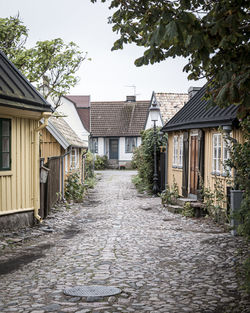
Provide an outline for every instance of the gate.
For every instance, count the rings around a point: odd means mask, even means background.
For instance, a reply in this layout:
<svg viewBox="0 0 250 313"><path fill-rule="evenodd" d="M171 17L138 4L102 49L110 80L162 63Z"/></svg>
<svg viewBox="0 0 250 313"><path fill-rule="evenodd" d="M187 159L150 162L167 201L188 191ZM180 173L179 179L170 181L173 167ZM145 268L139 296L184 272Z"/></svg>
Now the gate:
<svg viewBox="0 0 250 313"><path fill-rule="evenodd" d="M161 191L165 190L166 184L166 152L164 151L165 152L160 152L158 155L158 184L160 192L163 192Z"/></svg>
<svg viewBox="0 0 250 313"><path fill-rule="evenodd" d="M60 172L61 158L59 157L50 157L52 158L48 158L48 162L45 165L49 170L47 181L46 183L40 183L40 209L39 214L42 218L46 218L49 213L51 209L58 199L60 192L61 188L60 187L60 176L61 178Z"/></svg>

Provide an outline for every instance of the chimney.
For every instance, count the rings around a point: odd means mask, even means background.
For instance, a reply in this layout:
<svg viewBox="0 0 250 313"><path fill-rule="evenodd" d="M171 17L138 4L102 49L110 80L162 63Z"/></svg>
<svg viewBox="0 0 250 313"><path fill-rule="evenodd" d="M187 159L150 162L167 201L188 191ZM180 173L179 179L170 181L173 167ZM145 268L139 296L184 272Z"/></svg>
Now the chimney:
<svg viewBox="0 0 250 313"><path fill-rule="evenodd" d="M136 96L134 95L132 96L126 96L126 102L136 102Z"/></svg>
<svg viewBox="0 0 250 313"><path fill-rule="evenodd" d="M188 90L189 100L203 87L190 87Z"/></svg>

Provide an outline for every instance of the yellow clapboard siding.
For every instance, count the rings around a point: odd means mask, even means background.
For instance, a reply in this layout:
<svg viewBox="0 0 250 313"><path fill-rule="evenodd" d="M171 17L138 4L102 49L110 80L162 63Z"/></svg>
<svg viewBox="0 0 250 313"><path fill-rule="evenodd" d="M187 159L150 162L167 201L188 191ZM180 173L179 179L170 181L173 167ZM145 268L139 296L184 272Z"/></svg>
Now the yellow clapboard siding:
<svg viewBox="0 0 250 313"><path fill-rule="evenodd" d="M13 117L11 127L11 169L8 173L0 172L0 214L8 214L21 211L29 210L33 210L34 206L34 183L36 179L36 190L39 195L39 164L38 166L39 158L37 154L36 161L34 157L35 146L34 141L35 128L38 127L38 122L27 118ZM36 167L36 176L34 176L34 168L35 162L37 162Z"/></svg>

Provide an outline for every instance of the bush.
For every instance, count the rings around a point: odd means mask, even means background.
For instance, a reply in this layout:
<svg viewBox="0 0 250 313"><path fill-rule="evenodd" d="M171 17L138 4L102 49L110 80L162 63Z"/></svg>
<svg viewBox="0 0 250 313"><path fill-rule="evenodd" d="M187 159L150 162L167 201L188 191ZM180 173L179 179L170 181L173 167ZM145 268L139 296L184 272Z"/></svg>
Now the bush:
<svg viewBox="0 0 250 313"><path fill-rule="evenodd" d="M153 182L154 162L154 143L156 139L156 150L157 154L159 154L161 146L166 145L167 139L167 134L162 137L160 135L160 128L156 128L156 138L154 138L154 129L152 128L147 130L146 130L141 133L142 137L142 142L141 146L136 149L133 154L132 166L138 169L138 175L137 183L136 187L139 188L139 184L141 189L144 189L150 192L152 191Z"/></svg>
<svg viewBox="0 0 250 313"><path fill-rule="evenodd" d="M85 158L85 180L89 179L94 177L94 159L93 154L89 151L88 151Z"/></svg>
<svg viewBox="0 0 250 313"><path fill-rule="evenodd" d="M94 164L95 170L103 170L107 168L108 166L108 159L106 155L102 156L96 155L96 158Z"/></svg>
<svg viewBox="0 0 250 313"><path fill-rule="evenodd" d="M173 186L172 184L171 189L169 185L166 185L166 189L162 192L160 196L161 196L161 200L163 205L172 204L176 204L179 196L179 192L177 183L174 180Z"/></svg>
<svg viewBox="0 0 250 313"><path fill-rule="evenodd" d="M84 187L81 183L80 180L80 176L78 172L73 172L69 174L66 180L65 191L65 197L67 201L72 200L76 202L81 202L83 198L84 191Z"/></svg>

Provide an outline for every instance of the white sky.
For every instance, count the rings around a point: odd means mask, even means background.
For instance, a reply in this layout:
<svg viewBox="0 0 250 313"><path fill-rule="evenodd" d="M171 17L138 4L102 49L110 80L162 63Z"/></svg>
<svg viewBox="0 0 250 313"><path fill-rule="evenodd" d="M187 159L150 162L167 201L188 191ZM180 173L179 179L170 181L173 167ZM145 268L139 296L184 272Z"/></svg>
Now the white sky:
<svg viewBox="0 0 250 313"><path fill-rule="evenodd" d="M143 49L132 45L125 46L123 50L115 51L111 52L112 43L119 37L112 30L112 26L107 23L107 19L111 14L107 3L100 3L100 0L94 4L87 0L0 0L0 17L16 16L19 11L20 17L29 30L29 37L27 45L32 46L39 40L44 40L57 38L61 38L67 43L71 41L75 42L83 52L87 51L89 56L92 60L83 62L80 69L77 74L80 78L79 84L71 90L71 95L91 95L91 101L125 100L126 95L134 95L134 89L126 86L136 85L137 100L145 100L150 99L153 91L158 92L176 92L185 93L190 86L202 86L206 81L188 81L186 73L182 73L182 68L186 64L185 60L180 58L172 59L152 65L145 66L137 68L134 64L134 60L142 54Z"/></svg>

